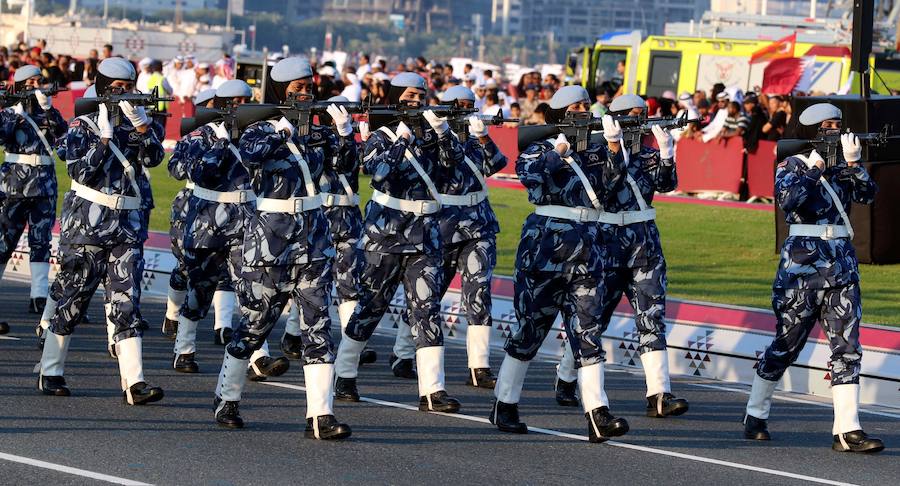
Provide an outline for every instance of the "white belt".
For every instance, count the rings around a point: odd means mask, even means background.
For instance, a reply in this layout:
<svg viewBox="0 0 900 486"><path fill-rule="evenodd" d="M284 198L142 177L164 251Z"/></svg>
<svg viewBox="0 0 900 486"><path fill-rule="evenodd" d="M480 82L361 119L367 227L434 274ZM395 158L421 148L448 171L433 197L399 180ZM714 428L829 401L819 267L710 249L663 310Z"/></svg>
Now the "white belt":
<svg viewBox="0 0 900 486"><path fill-rule="evenodd" d="M140 208L141 202L141 198L136 196L130 196L111 194L107 194L81 184L73 180L71 183L71 188L77 196L97 204L116 210L135 210Z"/></svg>
<svg viewBox="0 0 900 486"><path fill-rule="evenodd" d="M5 162L34 166L53 165L53 160L49 155L29 154L24 154L6 153Z"/></svg>
<svg viewBox="0 0 900 486"><path fill-rule="evenodd" d="M653 207L648 209L635 211L625 211L612 213L610 212L601 212L599 216L599 222L607 224L612 224L620 226L625 226L630 224L655 220L656 216L656 211Z"/></svg>
<svg viewBox="0 0 900 486"><path fill-rule="evenodd" d="M849 231L845 225L833 225L829 224L825 225L805 224L791 224L789 227L789 236L815 237L827 240L843 238L849 238Z"/></svg>
<svg viewBox="0 0 900 486"><path fill-rule="evenodd" d="M256 200L256 194L249 190L226 191L226 192L212 190L195 185L192 190L194 196L204 200L222 203L244 203Z"/></svg>
<svg viewBox="0 0 900 486"><path fill-rule="evenodd" d="M191 181L186 181L185 185L185 189L192 190L196 187L195 183Z"/></svg>
<svg viewBox="0 0 900 486"><path fill-rule="evenodd" d="M594 223L598 222L600 211L596 209L588 207L572 207L557 205L541 205L536 207L535 214L543 216L556 218L585 223L590 222Z"/></svg>
<svg viewBox="0 0 900 486"><path fill-rule="evenodd" d="M440 202L433 200L410 200L397 198L376 190L374 190L371 200L382 205L396 210L413 213L419 215L425 215L437 213L440 209Z"/></svg>
<svg viewBox="0 0 900 486"><path fill-rule="evenodd" d="M295 213L295 214L320 208L323 200L317 195L315 196L297 197L293 197L285 199L267 198L256 198L256 210L264 212Z"/></svg>
<svg viewBox="0 0 900 486"><path fill-rule="evenodd" d="M320 193L322 200L322 205L326 207L348 207L359 206L360 198L358 194L348 195L344 195L328 193Z"/></svg>
<svg viewBox="0 0 900 486"><path fill-rule="evenodd" d="M456 195L440 194L440 201L442 205L453 206L474 206L479 204L487 198L487 193L484 191L478 191L462 195Z"/></svg>

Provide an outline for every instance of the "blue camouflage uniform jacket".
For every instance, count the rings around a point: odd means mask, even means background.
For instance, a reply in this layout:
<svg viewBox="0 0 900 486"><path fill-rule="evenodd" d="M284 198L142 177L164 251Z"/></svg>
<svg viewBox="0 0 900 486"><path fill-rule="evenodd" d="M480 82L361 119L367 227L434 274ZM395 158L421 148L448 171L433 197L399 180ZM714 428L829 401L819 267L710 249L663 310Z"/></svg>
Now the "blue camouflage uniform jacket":
<svg viewBox="0 0 900 486"><path fill-rule="evenodd" d="M790 289L820 289L837 287L859 282L858 263L852 242L849 238L825 239L814 237L788 236L783 244L780 261L773 288ZM839 225L843 223L836 206L819 180L823 175L823 171L816 167L808 168L805 162L797 157L788 157L778 165L776 172L775 192L778 205L784 210L786 223L793 224ZM851 201L863 204L873 203L878 187L863 166L850 167L842 164L824 170L824 176L837 195L845 211L849 211Z"/></svg>
<svg viewBox="0 0 900 486"><path fill-rule="evenodd" d="M603 268L606 250L601 243L599 222L580 222L544 216L533 213L527 217L522 229L521 240L516 257L516 271L542 271L566 273L599 275ZM517 158L516 169L518 177L527 190L529 201L536 205L554 205L593 208L590 198L577 174L554 149L552 141L535 142ZM585 174L597 196L601 201L622 179L623 152L613 154L605 145L593 144L585 152L571 154Z"/></svg>
<svg viewBox="0 0 900 486"><path fill-rule="evenodd" d="M55 172L55 164L34 166L8 162L4 162L0 167L0 194L15 198L36 197L57 197L57 184ZM30 124L21 116L10 110L1 110L0 115L0 143L7 153L30 155L34 154L55 156L52 152L48 154L45 146ZM42 130L52 149L67 130L67 123L55 107L45 111L35 104L33 112L28 115Z"/></svg>
<svg viewBox="0 0 900 486"><path fill-rule="evenodd" d="M433 180L440 177L438 167L452 168L464 161L464 146L448 131L439 138L432 129L427 128L421 137L416 137L411 143L402 137L393 143L381 130L374 130L365 145L363 161L363 173L372 176L371 185L373 189L394 197L411 200L434 200L420 175L404 156L407 149L411 151L425 171ZM386 207L370 200L366 205L364 232L360 242L361 248L367 251L382 253L423 253L440 252L442 248L439 220L439 214L419 215ZM439 187L441 180L434 180Z"/></svg>
<svg viewBox="0 0 900 486"><path fill-rule="evenodd" d="M454 243L486 237L492 237L499 232L499 224L488 200L486 199L475 206L443 206L440 213L440 229L443 243ZM477 137L471 136L464 143L465 156L471 160L485 178L495 174L506 166L507 158L492 140L488 139L487 143L482 145ZM452 168L440 168L437 185L440 194L461 195L478 192L483 189L479 181L467 163L461 163Z"/></svg>
<svg viewBox="0 0 900 486"><path fill-rule="evenodd" d="M346 191L338 176L343 174L354 194L358 194L359 185L358 181L360 165L359 160L359 148L352 135L348 137L341 137L329 126L314 126L313 130L317 131L327 138L329 149L328 153L332 160L326 167L319 179L319 187L323 193L346 195ZM329 221L331 234L335 238L347 238L356 239L362 230L362 218L358 207L349 207L335 206L322 208Z"/></svg>
<svg viewBox="0 0 900 486"><path fill-rule="evenodd" d="M250 178L248 172L228 146L228 141L218 138L210 126L205 125L185 136L178 142L168 163L168 168L171 175L178 180L189 180L199 187L220 192L228 192L250 189ZM187 248L220 248L243 241L244 220L253 209L253 202L239 203L220 203L199 198L187 189L186 194L192 194L186 199L183 211L183 221L184 225L182 247Z"/></svg>
<svg viewBox="0 0 900 486"><path fill-rule="evenodd" d="M605 264L609 268L639 268L662 257L662 250L658 228L654 220L622 226L611 224L601 224L601 238L603 243L609 250ZM659 151L650 147L642 146L639 154L629 154L629 162L626 169L636 183L645 202L650 208L655 193L672 192L677 186L677 176L674 158L666 159L660 158ZM631 186L624 175L603 201L605 212L639 211L640 207Z"/></svg>
<svg viewBox="0 0 900 486"><path fill-rule="evenodd" d="M124 175L124 167L108 145L101 144L99 136L80 118L74 118L70 124L65 143L67 171L70 177L81 184L104 193L141 197L141 207L137 210L117 210L87 200L70 191L65 195L61 220L61 239L71 244L106 246L129 243L143 244L147 237L148 215L153 203L149 178L143 169L160 165L165 155L160 139L163 129L159 123L153 121L149 129L142 135L129 122L124 122L115 127L112 142L120 149L127 160L132 164L140 194L135 194L133 187ZM97 113L86 115L96 123Z"/></svg>
<svg viewBox="0 0 900 486"><path fill-rule="evenodd" d="M328 221L321 208L296 214L273 212L255 212L247 221L244 237L244 267L297 265L334 257L334 252ZM239 143L243 164L249 173L253 191L260 197L278 199L309 196L300 166L285 143L289 139L284 132L275 130L273 123L265 120L253 124L244 130ZM327 133L328 128L312 126L309 134L301 138L294 132L289 136L307 160L313 185L319 191L318 182L326 168L335 162L340 165L335 169L341 172L349 171L345 164L353 164L353 159L334 157ZM352 139L344 139L342 144L353 144Z"/></svg>

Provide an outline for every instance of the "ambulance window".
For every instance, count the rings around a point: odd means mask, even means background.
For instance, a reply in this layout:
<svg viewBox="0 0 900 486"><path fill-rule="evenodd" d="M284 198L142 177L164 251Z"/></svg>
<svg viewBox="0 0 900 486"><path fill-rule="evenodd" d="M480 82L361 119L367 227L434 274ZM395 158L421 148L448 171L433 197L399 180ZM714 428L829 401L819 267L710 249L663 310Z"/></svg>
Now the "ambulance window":
<svg viewBox="0 0 900 486"><path fill-rule="evenodd" d="M650 65L650 70L646 95L649 96L660 96L664 91L668 90L677 91L680 67L681 53L671 52L655 52L651 54Z"/></svg>
<svg viewBox="0 0 900 486"><path fill-rule="evenodd" d="M597 63L596 76L596 86L600 86L604 81L614 81L620 85L623 81L623 76L617 73L616 67L619 62L625 60L627 54L625 50L601 50L599 56Z"/></svg>

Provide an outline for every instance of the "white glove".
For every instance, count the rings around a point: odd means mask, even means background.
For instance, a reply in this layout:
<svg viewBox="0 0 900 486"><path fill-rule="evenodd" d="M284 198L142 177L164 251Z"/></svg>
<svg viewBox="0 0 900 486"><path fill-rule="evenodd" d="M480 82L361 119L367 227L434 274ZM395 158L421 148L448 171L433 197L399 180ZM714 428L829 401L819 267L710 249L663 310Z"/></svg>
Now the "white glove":
<svg viewBox="0 0 900 486"><path fill-rule="evenodd" d="M358 128L361 138L363 142L367 141L371 134L369 128L369 124L365 121L360 121L358 124Z"/></svg>
<svg viewBox="0 0 900 486"><path fill-rule="evenodd" d="M404 137L404 135L408 135L409 142L412 142L415 138L414 134L408 126L405 123L401 122L398 125L396 132L398 139Z"/></svg>
<svg viewBox="0 0 900 486"><path fill-rule="evenodd" d="M650 129L655 137L659 147L660 157L662 159L672 159L674 156L674 139L668 131L657 125L655 125Z"/></svg>
<svg viewBox="0 0 900 486"><path fill-rule="evenodd" d="M112 139L114 133L113 128L110 122L109 117L108 109L105 103L99 103L97 125L100 131L100 135L101 139Z"/></svg>
<svg viewBox="0 0 900 486"><path fill-rule="evenodd" d="M861 158L861 145L856 135L852 133L845 133L840 136L841 144L843 151L844 159L849 163L858 162Z"/></svg>
<svg viewBox="0 0 900 486"><path fill-rule="evenodd" d="M613 143L621 141L621 135L622 131L619 123L613 119L610 115L604 115L602 118L603 134L605 139L609 142Z"/></svg>
<svg viewBox="0 0 900 486"><path fill-rule="evenodd" d="M212 123L210 125L213 131L217 138L228 141L231 140L227 129L225 128L224 123Z"/></svg>
<svg viewBox="0 0 900 486"><path fill-rule="evenodd" d="M44 110L49 110L52 106L52 102L51 97L47 95L40 89L35 89L34 94L37 100L40 107Z"/></svg>
<svg viewBox="0 0 900 486"><path fill-rule="evenodd" d="M560 134L554 142L554 146L558 154L562 156L567 156L571 154L570 148L570 144L564 134L560 133Z"/></svg>
<svg viewBox="0 0 900 486"><path fill-rule="evenodd" d="M275 127L276 131L285 130L289 135L293 134L294 130L293 126L285 117L281 117L276 123L274 127Z"/></svg>
<svg viewBox="0 0 900 486"><path fill-rule="evenodd" d="M440 137L449 130L449 125L446 118L440 117L431 110L426 110L423 115L425 119L431 127L437 134Z"/></svg>
<svg viewBox="0 0 900 486"><path fill-rule="evenodd" d="M135 107L130 102L122 100L118 104L123 114L131 123L136 128L138 128L150 124L150 119L146 114L144 107L141 106Z"/></svg>
<svg viewBox="0 0 900 486"><path fill-rule="evenodd" d="M332 104L327 107L326 111L332 118L336 126L339 136L346 137L352 134L351 117L344 106L339 106L335 104Z"/></svg>
<svg viewBox="0 0 900 486"><path fill-rule="evenodd" d="M469 125L470 127L469 132L473 135L477 137L484 137L488 135L488 130L483 121L477 116L473 115L468 118Z"/></svg>
<svg viewBox="0 0 900 486"><path fill-rule="evenodd" d="M821 163L824 168L824 160L821 156L817 151L813 150L807 158L806 162L807 166L811 169L817 166L818 163Z"/></svg>
<svg viewBox="0 0 900 486"><path fill-rule="evenodd" d="M18 115L20 115L24 114L24 109L21 103L17 103L10 108L12 112Z"/></svg>

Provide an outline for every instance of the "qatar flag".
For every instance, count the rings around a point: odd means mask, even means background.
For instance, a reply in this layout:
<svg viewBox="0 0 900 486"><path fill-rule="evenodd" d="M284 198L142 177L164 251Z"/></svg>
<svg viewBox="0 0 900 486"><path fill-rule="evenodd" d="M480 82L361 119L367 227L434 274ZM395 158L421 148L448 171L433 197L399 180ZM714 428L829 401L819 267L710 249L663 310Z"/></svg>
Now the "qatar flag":
<svg viewBox="0 0 900 486"><path fill-rule="evenodd" d="M803 75L804 67L803 69L804 61L802 58L784 58L771 61L764 71L762 87L762 93L768 94L781 95L790 94L793 90Z"/></svg>

